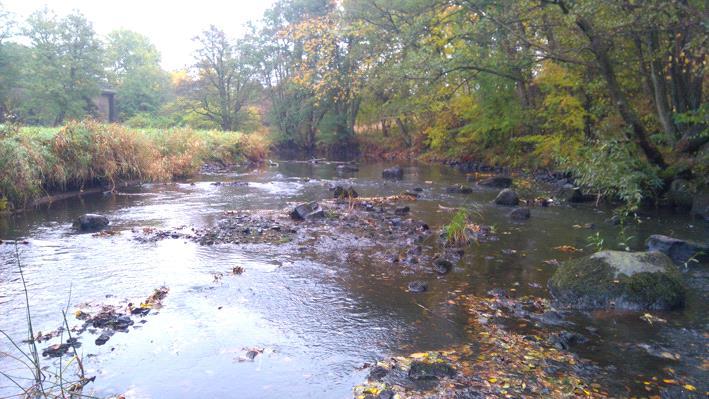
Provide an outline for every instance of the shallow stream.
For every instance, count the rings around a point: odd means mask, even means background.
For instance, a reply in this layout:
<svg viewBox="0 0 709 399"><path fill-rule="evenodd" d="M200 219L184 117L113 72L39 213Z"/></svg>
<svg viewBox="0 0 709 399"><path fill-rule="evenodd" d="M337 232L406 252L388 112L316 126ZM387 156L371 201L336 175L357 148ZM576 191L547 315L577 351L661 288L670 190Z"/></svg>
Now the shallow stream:
<svg viewBox="0 0 709 399"><path fill-rule="evenodd" d="M151 313L125 333L117 333L103 346L94 346L95 336L87 332L80 337L87 373L97 377L86 393L102 397L124 392L128 398L230 397L237 398L349 398L353 386L363 381L368 373L360 367L384 357L446 348L474 339L465 332L467 315L448 299L453 291L484 295L491 288L504 288L514 295L548 296L546 281L557 267L544 261L578 256L554 249L567 244L591 253L587 237L599 233L608 249L617 247L620 239L639 251L648 235L657 234L708 241L708 223L670 212L645 215L619 237L620 228L606 222L612 211L587 205L535 207L530 220L516 223L508 218L509 209L490 204L498 191L474 187L473 194L448 194L445 187L458 183L466 184L464 175L445 166L407 165L403 181L382 180L383 164L362 165L357 173L338 175L335 165L282 162L276 167L230 173L206 174L190 182L148 185L115 195L94 195L57 202L48 207L0 219L0 240L28 240L19 247L36 331L52 331L62 324L61 312L69 303L70 314L81 303L101 303L121 300L140 301L160 285L171 288L162 308ZM453 216L448 208L469 207L481 223L492 225L499 240L471 245L462 261L446 277L408 273L398 265L346 262L334 258L308 259L267 246L231 245L201 246L183 239L169 239L151 243L137 243L131 229L210 226L226 210L284 209L294 203L332 197L330 185L354 186L361 196L393 195L417 187L424 188L418 201L411 204L411 217L421 219L437 230ZM707 392L707 265L692 265L686 276L692 293L686 310L655 314L669 322L650 325L635 313L574 313L568 317L591 341L571 350L605 368L614 367L615 384L642 393L642 381L655 376L662 379L668 367L694 381L698 392ZM26 337L23 291L16 264L13 245L0 245L0 329L21 340ZM121 233L106 238L74 233L70 223L82 213L99 213L110 217L111 229ZM27 376L18 363L8 357L0 357L0 370L10 374ZM678 361L652 356L639 345L659 346L680 357ZM426 293L412 294L405 289L411 280L426 280L430 286ZM18 389L0 375L0 398L16 393ZM252 348L264 349L250 362L243 355ZM249 185L212 185L217 181L243 181ZM1 340L0 352L13 352L7 340ZM246 269L242 275L229 274L236 265ZM612 394L623 398L629 391L619 390Z"/></svg>

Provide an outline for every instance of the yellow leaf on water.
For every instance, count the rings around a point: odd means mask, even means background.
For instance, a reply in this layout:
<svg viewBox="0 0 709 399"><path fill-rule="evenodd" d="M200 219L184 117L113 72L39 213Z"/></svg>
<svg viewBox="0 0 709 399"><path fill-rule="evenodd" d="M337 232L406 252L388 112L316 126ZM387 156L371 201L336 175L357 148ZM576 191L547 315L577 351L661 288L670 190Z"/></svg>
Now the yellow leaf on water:
<svg viewBox="0 0 709 399"><path fill-rule="evenodd" d="M696 387L690 384L687 384L683 385L683 388L689 391L695 391L696 389Z"/></svg>

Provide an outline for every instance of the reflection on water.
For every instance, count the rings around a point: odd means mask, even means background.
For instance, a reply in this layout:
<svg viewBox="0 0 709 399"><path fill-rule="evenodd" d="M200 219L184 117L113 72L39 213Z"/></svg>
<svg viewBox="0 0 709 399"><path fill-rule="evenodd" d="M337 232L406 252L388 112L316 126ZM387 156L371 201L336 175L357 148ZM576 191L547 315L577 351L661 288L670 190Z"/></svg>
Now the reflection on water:
<svg viewBox="0 0 709 399"><path fill-rule="evenodd" d="M544 285L555 267L543 261L570 257L552 249L562 244L585 248L587 236L598 231L612 247L619 229L604 222L610 213L589 206L533 208L531 221L512 223L507 217L508 210L490 205L496 191L479 189L471 195L446 194L447 185L464 182L464 176L446 167L408 165L404 181L384 181L379 176L384 165L364 165L359 172L340 176L333 165L282 162L277 168L204 176L192 182L146 185L129 193L108 196L96 195L54 203L51 207L0 219L0 239L28 239L31 243L20 247L36 329L47 332L61 325L60 315L71 293L71 304L102 303L110 299L140 300L161 284L172 288L162 307L126 333L116 333L104 347L94 347L90 333L83 334L83 351L90 374L96 375L95 392L101 395L127 391L133 397L228 397L241 398L350 397L351 386L361 381L366 372L357 368L380 357L446 347L474 339L465 334L466 315L448 301L455 290L483 294L492 288L505 288L517 295L548 295ZM310 260L279 253L278 247L200 246L178 239L143 245L132 240L131 228L146 226L169 228L211 225L223 210L283 209L291 202L317 200L330 195L328 188L336 184L353 185L362 196L390 195L421 187L421 199L412 205L412 215L439 229L452 216L444 207L476 207L482 222L493 225L500 240L472 246L462 263L447 277L403 275L396 265L326 259ZM670 321L666 327L650 328L635 315L577 314L571 319L594 332L592 343L578 350L581 355L618 369L618 378L633 384L637 371L657 376L668 363L635 349L638 342L652 342L684 355L681 362L671 366L689 373L702 373L695 367L707 353L701 337L706 328L706 285L700 272L692 277L696 288L686 311L662 315ZM0 245L0 328L17 337L24 337L24 318L21 285L10 245ZM637 250L648 235L658 233L689 238L707 238L707 225L684 216L659 214L630 229ZM69 228L74 217L87 212L106 214L119 234L105 239L74 233ZM405 293L405 285L413 278L428 280L430 291L417 295ZM239 360L249 348L265 349L252 363ZM2 357L0 370L18 372L18 365ZM0 379L0 395L11 391L9 382ZM240 276L228 275L235 265L247 270ZM591 223L597 227L593 230L573 228ZM250 183L212 185L216 181ZM3 340L0 351L9 351L9 344ZM699 350L692 353L687 349L699 343ZM226 276L215 281L217 272Z"/></svg>

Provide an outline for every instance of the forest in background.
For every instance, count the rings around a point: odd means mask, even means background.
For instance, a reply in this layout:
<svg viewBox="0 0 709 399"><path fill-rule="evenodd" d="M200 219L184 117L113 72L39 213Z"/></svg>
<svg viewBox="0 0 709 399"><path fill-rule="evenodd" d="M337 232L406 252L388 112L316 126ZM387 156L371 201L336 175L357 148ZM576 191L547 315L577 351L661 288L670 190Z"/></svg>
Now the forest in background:
<svg viewBox="0 0 709 399"><path fill-rule="evenodd" d="M649 199L674 196L678 205L707 186L709 160L706 93L706 2L685 0L534 0L512 1L466 0L279 0L243 37L231 38L214 25L195 37L198 48L192 68L167 73L160 66L160 55L149 39L135 32L116 31L99 38L89 21L78 13L59 17L43 9L21 22L0 8L0 109L5 123L52 126L93 115L91 100L103 87L116 90L119 122L132 128L166 128L179 126L230 131L268 130L274 149L292 156L370 157L478 161L492 165L563 170L572 173L578 183L605 197L617 198L634 207Z"/></svg>

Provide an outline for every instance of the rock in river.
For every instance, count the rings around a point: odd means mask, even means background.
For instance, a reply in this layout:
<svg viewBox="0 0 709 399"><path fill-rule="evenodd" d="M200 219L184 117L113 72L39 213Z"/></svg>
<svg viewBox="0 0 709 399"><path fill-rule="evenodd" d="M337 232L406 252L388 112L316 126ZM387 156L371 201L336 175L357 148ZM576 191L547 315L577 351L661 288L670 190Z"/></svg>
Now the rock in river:
<svg viewBox="0 0 709 399"><path fill-rule="evenodd" d="M408 288L409 292L416 293L421 293L426 291L428 287L428 283L421 281L413 281L408 284Z"/></svg>
<svg viewBox="0 0 709 399"><path fill-rule="evenodd" d="M584 202L586 199L580 188L568 184L565 185L556 192L555 197L560 200L563 201L574 203Z"/></svg>
<svg viewBox="0 0 709 399"><path fill-rule="evenodd" d="M320 219L326 217L323 210L316 201L309 203L304 203L297 206L293 209L290 213L291 218L295 220L305 220Z"/></svg>
<svg viewBox="0 0 709 399"><path fill-rule="evenodd" d="M453 266L452 262L449 262L451 261L445 259L439 258L434 261L434 269L437 273L442 275L448 273L452 270Z"/></svg>
<svg viewBox="0 0 709 399"><path fill-rule="evenodd" d="M456 372L452 366L443 361L437 361L427 362L415 360L411 364L408 374L408 377L413 380L439 379L442 378L455 376Z"/></svg>
<svg viewBox="0 0 709 399"><path fill-rule="evenodd" d="M685 292L680 273L668 257L660 252L638 252L602 251L592 255L568 261L560 266L549 281L549 288L555 299L564 306L581 309L595 309L612 308L634 310L668 310L683 307L685 300Z"/></svg>
<svg viewBox="0 0 709 399"><path fill-rule="evenodd" d="M704 187L695 195L692 204L691 213L709 222L709 187Z"/></svg>
<svg viewBox="0 0 709 399"><path fill-rule="evenodd" d="M388 168L383 170L382 175L383 178L392 179L403 179L404 172L402 168L398 166L394 166L396 167Z"/></svg>
<svg viewBox="0 0 709 399"><path fill-rule="evenodd" d="M679 264L683 264L693 257L703 257L709 255L709 245L686 240L679 239L663 235L651 235L646 242L647 247L649 251L658 251L663 253L670 257L675 262Z"/></svg>
<svg viewBox="0 0 709 399"><path fill-rule="evenodd" d="M341 164L336 167L337 171L341 173L351 173L358 172L359 168L355 165L349 164Z"/></svg>
<svg viewBox="0 0 709 399"><path fill-rule="evenodd" d="M497 188L507 188L511 187L512 183L512 179L510 177L502 176L494 176L486 179L480 180L477 184L481 186Z"/></svg>
<svg viewBox="0 0 709 399"><path fill-rule="evenodd" d="M446 188L446 192L448 193L463 194L469 194L473 192L472 188L470 187L459 184L457 184Z"/></svg>
<svg viewBox="0 0 709 399"><path fill-rule="evenodd" d="M82 231L95 231L104 228L109 225L109 219L104 216L96 214L85 214L81 216L73 223L73 227Z"/></svg>
<svg viewBox="0 0 709 399"><path fill-rule="evenodd" d="M495 202L497 205L512 206L517 206L519 203L519 198L516 192L510 189L504 189L496 196Z"/></svg>
<svg viewBox="0 0 709 399"><path fill-rule="evenodd" d="M349 199L356 198L358 197L358 193L354 190L354 188L350 186L350 187L346 189L343 187L339 185L335 187L333 195L335 199Z"/></svg>
<svg viewBox="0 0 709 399"><path fill-rule="evenodd" d="M515 208L509 215L510 218L514 220L524 220L529 219L531 215L530 210L529 208Z"/></svg>

